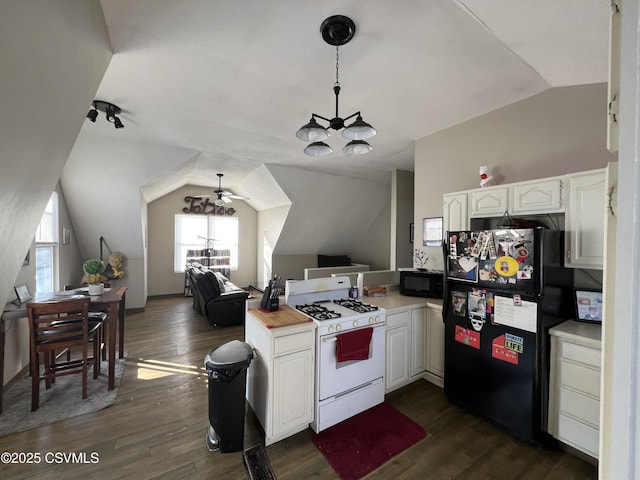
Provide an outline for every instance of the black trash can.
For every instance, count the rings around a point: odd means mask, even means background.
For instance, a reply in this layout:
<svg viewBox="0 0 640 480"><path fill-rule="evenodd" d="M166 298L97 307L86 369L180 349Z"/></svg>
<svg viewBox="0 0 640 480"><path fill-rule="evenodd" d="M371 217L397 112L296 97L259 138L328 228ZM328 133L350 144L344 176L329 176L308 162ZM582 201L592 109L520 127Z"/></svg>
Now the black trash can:
<svg viewBox="0 0 640 480"><path fill-rule="evenodd" d="M233 340L211 350L205 357L204 363L208 373L209 417L209 427L207 435L207 446L211 451L219 449L222 453L243 451L243 445L246 383L247 369L253 357L253 350L251 346L238 340Z"/></svg>

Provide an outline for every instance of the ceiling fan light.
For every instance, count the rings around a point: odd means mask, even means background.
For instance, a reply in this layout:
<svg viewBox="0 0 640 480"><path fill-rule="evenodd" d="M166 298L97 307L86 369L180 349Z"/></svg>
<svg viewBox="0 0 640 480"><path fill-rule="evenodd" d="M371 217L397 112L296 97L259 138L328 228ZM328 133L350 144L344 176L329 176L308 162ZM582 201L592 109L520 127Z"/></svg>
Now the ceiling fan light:
<svg viewBox="0 0 640 480"><path fill-rule="evenodd" d="M95 122L98 116L98 111L95 109L91 109L87 114L87 118L89 118L91 122Z"/></svg>
<svg viewBox="0 0 640 480"><path fill-rule="evenodd" d="M311 156L325 156L331 154L333 151L330 146L323 142L313 142L304 149L304 153Z"/></svg>
<svg viewBox="0 0 640 480"><path fill-rule="evenodd" d="M366 122L362 119L361 115L358 115L356 120L350 125L345 128L342 132L342 136L348 139L353 140L365 140L371 138L377 134L376 129L371 125Z"/></svg>
<svg viewBox="0 0 640 480"><path fill-rule="evenodd" d="M343 152L348 155L360 155L368 153L372 151L371 145L365 141L361 140L352 140L351 142L347 143L343 149Z"/></svg>
<svg viewBox="0 0 640 480"><path fill-rule="evenodd" d="M221 198L216 198L216 200L214 202L215 205L220 207L225 205L225 204L224 200L220 197Z"/></svg>
<svg viewBox="0 0 640 480"><path fill-rule="evenodd" d="M317 123L317 122L313 116L309 123L300 128L296 133L297 138L304 141L311 142L321 142L327 139L330 134L328 130L324 127Z"/></svg>

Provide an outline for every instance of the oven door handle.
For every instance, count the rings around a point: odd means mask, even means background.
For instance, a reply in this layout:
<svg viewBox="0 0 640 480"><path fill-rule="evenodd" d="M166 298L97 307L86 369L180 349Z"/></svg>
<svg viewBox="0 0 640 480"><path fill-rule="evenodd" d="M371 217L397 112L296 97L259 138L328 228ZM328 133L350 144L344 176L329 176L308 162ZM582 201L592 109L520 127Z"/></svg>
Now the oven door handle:
<svg viewBox="0 0 640 480"><path fill-rule="evenodd" d="M337 337L335 335L334 337L328 338L324 338L321 340L323 344L324 343L335 342L337 341Z"/></svg>

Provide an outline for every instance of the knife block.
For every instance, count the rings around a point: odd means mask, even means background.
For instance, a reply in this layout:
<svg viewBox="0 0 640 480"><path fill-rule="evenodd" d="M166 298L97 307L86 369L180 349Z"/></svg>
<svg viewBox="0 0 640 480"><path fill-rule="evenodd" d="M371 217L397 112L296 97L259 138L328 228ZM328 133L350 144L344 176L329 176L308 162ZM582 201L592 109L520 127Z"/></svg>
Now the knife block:
<svg viewBox="0 0 640 480"><path fill-rule="evenodd" d="M279 308L279 299L277 296L271 299L271 290L268 286L264 291L261 302L260 307L262 310L270 312L277 311Z"/></svg>

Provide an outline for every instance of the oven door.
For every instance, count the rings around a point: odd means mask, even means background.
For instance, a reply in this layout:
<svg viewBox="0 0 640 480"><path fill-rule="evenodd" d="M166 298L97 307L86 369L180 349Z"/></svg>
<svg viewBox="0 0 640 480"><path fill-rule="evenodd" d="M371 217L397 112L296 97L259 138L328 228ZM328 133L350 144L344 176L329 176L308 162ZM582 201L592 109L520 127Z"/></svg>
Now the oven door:
<svg viewBox="0 0 640 480"><path fill-rule="evenodd" d="M319 388L318 393L320 401L333 396L353 390L374 380L384 376L385 362L385 329L383 324L382 326L373 327L373 332L369 350L369 358L364 360L337 362L336 347L337 347L336 338L340 333L322 336L319 340L318 366Z"/></svg>

